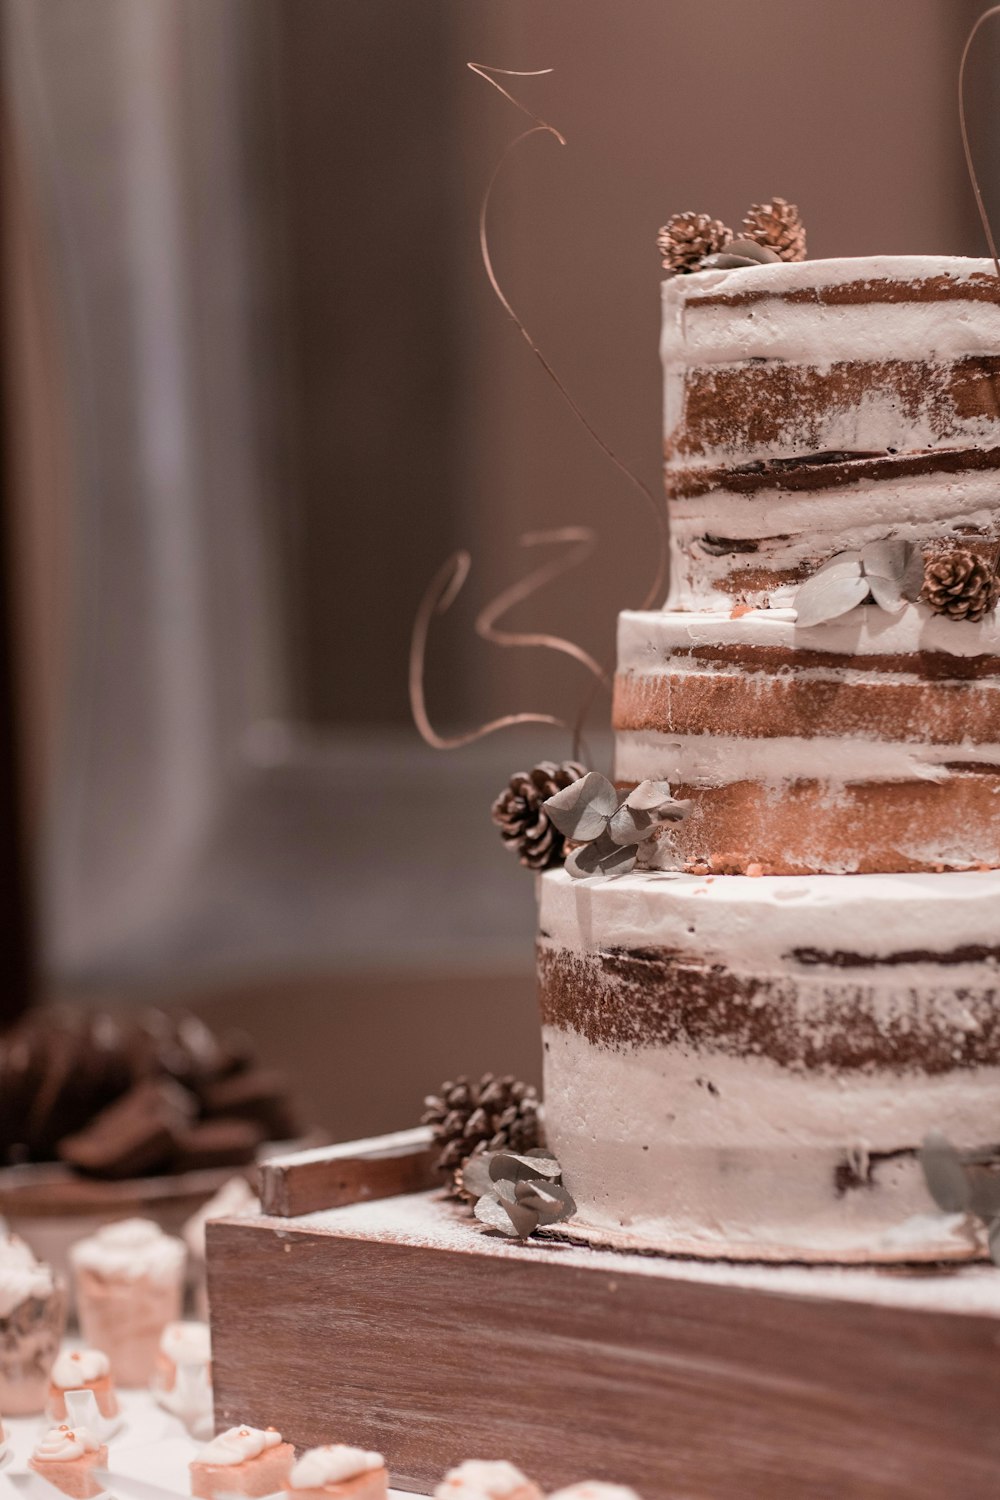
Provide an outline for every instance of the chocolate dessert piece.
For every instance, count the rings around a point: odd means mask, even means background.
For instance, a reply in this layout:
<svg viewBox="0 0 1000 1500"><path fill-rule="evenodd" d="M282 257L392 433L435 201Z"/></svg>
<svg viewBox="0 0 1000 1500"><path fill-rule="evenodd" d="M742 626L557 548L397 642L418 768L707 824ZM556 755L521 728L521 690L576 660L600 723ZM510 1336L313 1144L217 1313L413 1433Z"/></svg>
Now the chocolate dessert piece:
<svg viewBox="0 0 1000 1500"><path fill-rule="evenodd" d="M286 1139L296 1133L296 1126L289 1107L287 1082L284 1075L278 1070L260 1068L242 1072L211 1083L201 1093L207 1115L229 1115L258 1122L272 1139Z"/></svg>
<svg viewBox="0 0 1000 1500"><path fill-rule="evenodd" d="M153 1172L167 1165L175 1156L182 1133L191 1125L198 1108L193 1095L170 1079L150 1079L139 1084L97 1116L84 1130L59 1142L59 1154L63 1160L82 1171L109 1178L125 1178Z"/></svg>

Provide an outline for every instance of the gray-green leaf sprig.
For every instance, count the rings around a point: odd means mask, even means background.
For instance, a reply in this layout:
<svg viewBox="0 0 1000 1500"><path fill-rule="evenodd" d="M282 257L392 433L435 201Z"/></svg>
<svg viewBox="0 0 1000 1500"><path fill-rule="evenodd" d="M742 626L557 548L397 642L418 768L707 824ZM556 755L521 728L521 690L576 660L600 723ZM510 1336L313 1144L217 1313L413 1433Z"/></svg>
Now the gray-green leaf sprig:
<svg viewBox="0 0 1000 1500"><path fill-rule="evenodd" d="M801 627L813 626L838 618L861 604L872 603L890 613L898 613L907 602L916 602L923 585L923 558L921 549L906 541L895 539L881 539L867 544L860 550L843 552L830 559L800 585L792 601L796 610L796 624Z"/></svg>
<svg viewBox="0 0 1000 1500"><path fill-rule="evenodd" d="M987 1147L960 1153L941 1132L933 1131L925 1137L919 1152L919 1158L928 1190L938 1207L947 1213L964 1213L979 1219L986 1227L989 1252L994 1263L1000 1265L1000 1169L1000 1147Z"/></svg>
<svg viewBox="0 0 1000 1500"><path fill-rule="evenodd" d="M566 871L575 878L628 873L636 864L639 846L648 840L662 824L681 820L688 815L690 803L673 797L668 782L645 780L623 798L611 782L600 773L590 772L547 800L543 805L555 826L565 837L578 845L565 860Z"/></svg>
<svg viewBox="0 0 1000 1500"><path fill-rule="evenodd" d="M576 1203L563 1185L560 1165L543 1147L524 1154L502 1151L480 1154L469 1161L463 1171L463 1187L469 1194L478 1194L473 1213L483 1224L511 1238L526 1239L539 1228L570 1218L576 1213Z"/></svg>

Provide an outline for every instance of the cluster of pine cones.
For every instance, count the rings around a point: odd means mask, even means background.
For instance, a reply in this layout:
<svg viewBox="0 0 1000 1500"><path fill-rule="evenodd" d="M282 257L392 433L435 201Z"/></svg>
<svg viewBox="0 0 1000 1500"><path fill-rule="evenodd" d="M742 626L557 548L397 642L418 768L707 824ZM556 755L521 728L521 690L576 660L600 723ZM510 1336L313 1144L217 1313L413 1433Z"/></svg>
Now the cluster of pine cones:
<svg viewBox="0 0 1000 1500"><path fill-rule="evenodd" d="M689 273L697 270L706 257L724 252L736 238L731 230L719 220L701 213L685 212L674 215L658 232L657 241L664 269L674 273ZM802 261L806 255L806 236L798 208L780 197L775 197L770 203L752 205L742 221L740 237L772 251L783 261Z"/></svg>
<svg viewBox="0 0 1000 1500"><path fill-rule="evenodd" d="M464 1198L462 1170L470 1158L487 1151L507 1150L522 1154L545 1144L537 1091L534 1087L519 1081L510 1075L499 1077L487 1072L477 1081L462 1076L443 1084L438 1094L426 1097L421 1123L430 1126L438 1149L438 1165L448 1174L450 1191L455 1198Z"/></svg>

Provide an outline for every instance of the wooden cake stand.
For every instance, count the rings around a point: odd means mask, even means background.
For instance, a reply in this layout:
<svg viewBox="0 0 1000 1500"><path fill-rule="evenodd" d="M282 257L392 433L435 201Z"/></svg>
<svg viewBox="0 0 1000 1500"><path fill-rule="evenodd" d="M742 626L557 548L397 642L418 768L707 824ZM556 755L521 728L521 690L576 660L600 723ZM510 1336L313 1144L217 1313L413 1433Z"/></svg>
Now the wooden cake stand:
<svg viewBox="0 0 1000 1500"><path fill-rule="evenodd" d="M550 1238L519 1245L484 1232L437 1192L426 1130L276 1159L262 1168L263 1216L212 1223L207 1234L217 1424L274 1425L297 1446L340 1440L382 1451L397 1487L429 1493L448 1468L465 1458L510 1458L549 1491L576 1480L595 1477L633 1486L645 1500L889 1500L996 1500L1000 1493L1000 1270L987 1265L881 1269L707 1263L595 1249Z"/></svg>

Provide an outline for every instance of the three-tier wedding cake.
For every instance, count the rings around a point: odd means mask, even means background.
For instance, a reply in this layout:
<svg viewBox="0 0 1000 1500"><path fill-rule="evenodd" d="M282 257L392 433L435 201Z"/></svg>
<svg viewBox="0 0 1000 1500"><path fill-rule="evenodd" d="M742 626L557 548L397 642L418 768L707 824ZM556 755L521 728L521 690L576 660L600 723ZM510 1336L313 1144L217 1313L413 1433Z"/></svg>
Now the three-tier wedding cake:
<svg viewBox="0 0 1000 1500"><path fill-rule="evenodd" d="M560 867L541 875L539 957L547 1134L578 1206L575 1227L605 1242L727 1257L822 1260L924 1260L973 1254L965 1221L934 1209L916 1155L927 1133L940 1130L961 1149L997 1140L1000 1121L1000 631L995 618L995 545L1000 539L1000 283L990 262L934 256L742 264L669 277L663 284L664 436L673 579L664 610L621 614L613 714L618 788L665 781L688 815L659 825L632 873L576 878ZM908 550L925 571L921 591L904 596L885 566Z"/></svg>

